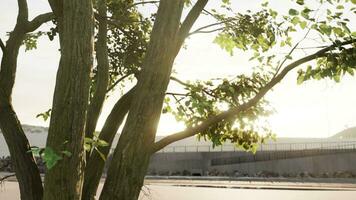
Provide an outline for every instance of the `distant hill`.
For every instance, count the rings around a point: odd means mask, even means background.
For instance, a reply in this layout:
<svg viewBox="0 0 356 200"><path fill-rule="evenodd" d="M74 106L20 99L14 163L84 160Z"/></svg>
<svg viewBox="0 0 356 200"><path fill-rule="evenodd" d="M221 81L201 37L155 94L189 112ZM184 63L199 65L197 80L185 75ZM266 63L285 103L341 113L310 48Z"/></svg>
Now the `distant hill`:
<svg viewBox="0 0 356 200"><path fill-rule="evenodd" d="M330 138L337 139L356 139L356 127L350 127L352 128L348 128L330 137Z"/></svg>

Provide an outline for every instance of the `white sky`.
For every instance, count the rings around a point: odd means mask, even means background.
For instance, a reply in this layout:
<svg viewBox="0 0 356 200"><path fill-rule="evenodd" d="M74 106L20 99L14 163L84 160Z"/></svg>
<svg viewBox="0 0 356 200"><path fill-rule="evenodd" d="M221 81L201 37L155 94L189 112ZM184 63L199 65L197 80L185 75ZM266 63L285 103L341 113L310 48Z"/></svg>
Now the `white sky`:
<svg viewBox="0 0 356 200"><path fill-rule="evenodd" d="M300 85L296 85L296 72L292 73L267 96L276 112L269 120L273 131L280 137L327 137L348 127L356 126L356 89L356 77L345 76L339 84L329 80L315 81L310 81ZM47 126L48 124L39 119L34 118L37 114L45 111L51 107L56 72L59 58L57 41L51 42L45 37L39 41L37 50L25 52L22 47L19 55L17 75L13 98L14 107L18 114L21 122L25 124ZM216 77L232 76L248 70L249 66L247 53L237 52L231 57L212 42L214 35L196 35L187 40L188 49L182 49L175 62L175 69L178 73L177 77L186 80L204 79ZM17 3L13 0L0 0L1 11L0 18L0 37L6 40L6 32L11 31L15 23L17 12ZM176 122L172 116L163 115L159 126L158 135L163 135L185 128ZM30 18L41 13L50 11L47 0L28 0L29 4ZM102 125L111 108L120 95L117 91L105 104L98 128ZM255 8L262 1L254 0L247 1L239 0L234 1L234 7L244 10L248 8ZM286 1L272 1L280 12L285 12L284 8L290 7ZM209 23L209 19L204 18L197 22L197 27ZM211 0L209 7L214 7L217 0ZM45 24L42 29L50 28L51 24Z"/></svg>

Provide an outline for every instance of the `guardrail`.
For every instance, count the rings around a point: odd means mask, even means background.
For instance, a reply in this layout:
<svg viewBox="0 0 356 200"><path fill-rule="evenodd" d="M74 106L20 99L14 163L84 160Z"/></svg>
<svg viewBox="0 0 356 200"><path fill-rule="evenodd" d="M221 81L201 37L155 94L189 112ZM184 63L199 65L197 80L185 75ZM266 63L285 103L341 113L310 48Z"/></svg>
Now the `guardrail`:
<svg viewBox="0 0 356 200"><path fill-rule="evenodd" d="M300 150L323 149L356 149L356 141L342 141L340 142L318 142L296 143L276 143L260 144L257 149L257 152L266 151L291 151ZM213 152L244 151L243 149L239 148L234 145L224 145L213 148L211 145L189 145L185 146L170 146L166 147L158 152L159 153L183 152Z"/></svg>

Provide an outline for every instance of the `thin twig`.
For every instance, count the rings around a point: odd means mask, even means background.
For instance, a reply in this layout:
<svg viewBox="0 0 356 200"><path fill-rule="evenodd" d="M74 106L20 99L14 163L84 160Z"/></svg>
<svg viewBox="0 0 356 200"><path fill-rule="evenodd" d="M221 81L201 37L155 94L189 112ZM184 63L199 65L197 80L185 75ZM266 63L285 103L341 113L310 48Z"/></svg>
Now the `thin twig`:
<svg viewBox="0 0 356 200"><path fill-rule="evenodd" d="M132 74L128 74L120 78L114 83L109 87L108 86L107 92L111 91L115 86L116 88L116 85L131 75Z"/></svg>
<svg viewBox="0 0 356 200"><path fill-rule="evenodd" d="M185 96L185 97L190 95L182 93L166 92L166 95L179 96Z"/></svg>
<svg viewBox="0 0 356 200"><path fill-rule="evenodd" d="M158 1L145 1L141 2L138 2L134 3L131 5L126 8L129 9L138 5L151 4L155 4L160 2Z"/></svg>
<svg viewBox="0 0 356 200"><path fill-rule="evenodd" d="M305 34L303 38L295 44L295 45L287 55L281 63L277 68L275 73L273 77L274 78L276 77L280 70L288 59L289 59L291 55L301 42L305 40L308 36L310 32L312 27L310 26L308 30ZM322 4L320 4L318 9L316 11L313 17L314 18L315 18L318 12L319 11ZM311 23L307 24L310 25L310 24Z"/></svg>
<svg viewBox="0 0 356 200"><path fill-rule="evenodd" d="M188 36L202 32L205 29L210 28L216 26L222 25L222 24L236 20L237 19L232 18L222 21L206 25L199 28L198 28L192 32L188 34ZM225 27L220 27L222 28L217 28L221 30Z"/></svg>
<svg viewBox="0 0 356 200"><path fill-rule="evenodd" d="M13 177L17 175L15 174L11 174L0 178L0 183L1 183L7 179L11 177Z"/></svg>

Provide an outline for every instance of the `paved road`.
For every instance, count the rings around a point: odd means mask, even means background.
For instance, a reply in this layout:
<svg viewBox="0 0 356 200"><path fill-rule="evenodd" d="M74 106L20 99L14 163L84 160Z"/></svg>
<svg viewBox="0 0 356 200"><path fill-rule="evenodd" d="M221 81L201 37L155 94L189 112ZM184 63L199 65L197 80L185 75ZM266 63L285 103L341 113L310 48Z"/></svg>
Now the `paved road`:
<svg viewBox="0 0 356 200"><path fill-rule="evenodd" d="M143 188L140 199L143 200L195 200L199 199L210 200L231 200L238 199L261 200L280 200L278 199L288 200L351 200L355 199L356 193L356 185L352 184L326 183L328 184L316 183L301 183L279 182L258 182L240 181L236 182L222 181L207 181L197 180L193 181L189 180L146 180L145 185ZM20 197L17 182L9 181L11 182L6 182L0 186L0 200L18 200ZM102 186L101 183L99 190Z"/></svg>

